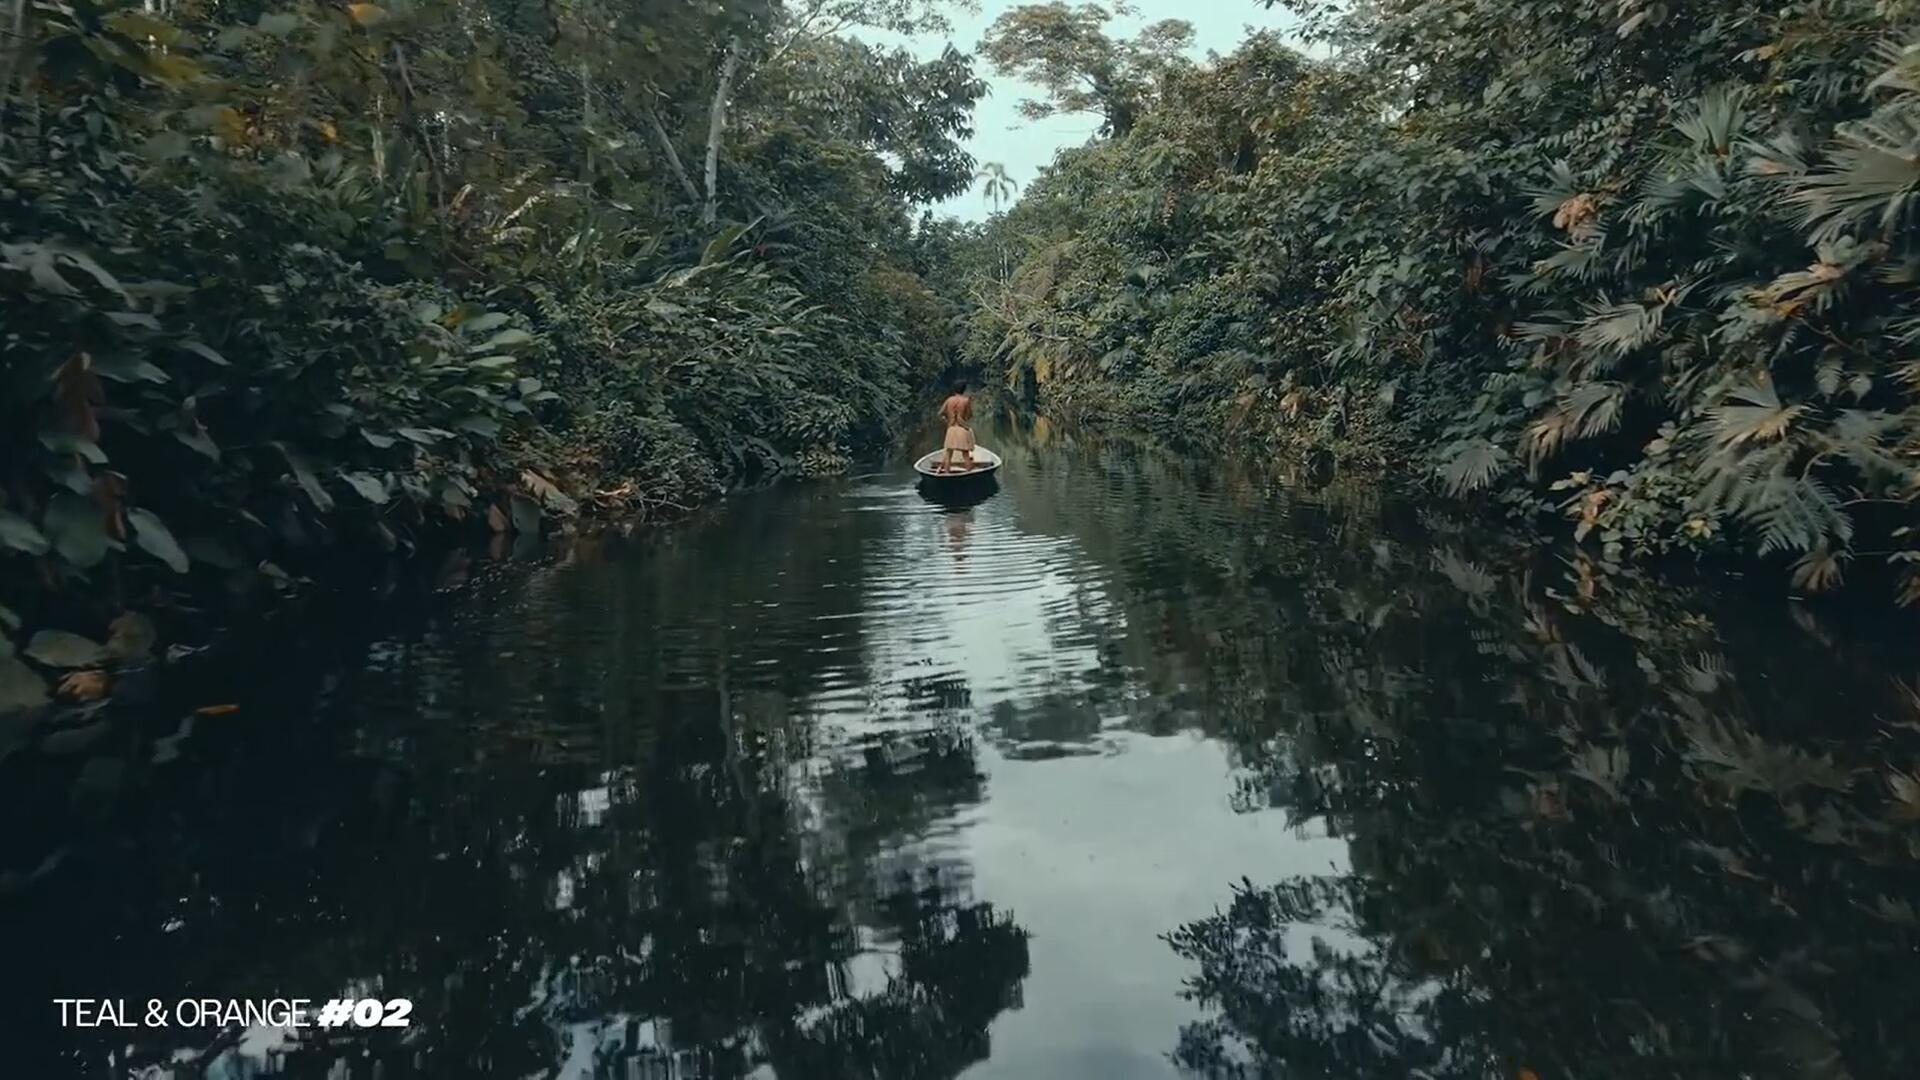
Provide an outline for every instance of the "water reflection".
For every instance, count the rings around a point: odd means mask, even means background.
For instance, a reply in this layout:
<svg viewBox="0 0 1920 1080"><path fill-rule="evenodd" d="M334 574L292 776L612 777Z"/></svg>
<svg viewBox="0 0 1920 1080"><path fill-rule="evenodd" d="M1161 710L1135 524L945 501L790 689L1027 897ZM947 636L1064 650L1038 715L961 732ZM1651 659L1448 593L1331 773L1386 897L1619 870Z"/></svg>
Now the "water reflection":
<svg viewBox="0 0 1920 1080"><path fill-rule="evenodd" d="M382 616L373 641L340 634L263 680L242 711L251 725L208 737L177 784L9 920L9 1016L44 1016L52 996L410 996L417 1024L404 1032L79 1032L38 1023L12 1057L32 1075L193 1075L661 1077L1244 1076L1341 1077L1912 1076L1919 717L1891 680L1912 673L1900 640L1768 609L1714 608L1685 593L1565 563L1342 482L1306 487L1061 431L987 425L981 438L1005 457L999 475L957 503L917 490L906 461L847 482L746 495L646 543L582 545L559 563L479 579L460 599Z"/></svg>

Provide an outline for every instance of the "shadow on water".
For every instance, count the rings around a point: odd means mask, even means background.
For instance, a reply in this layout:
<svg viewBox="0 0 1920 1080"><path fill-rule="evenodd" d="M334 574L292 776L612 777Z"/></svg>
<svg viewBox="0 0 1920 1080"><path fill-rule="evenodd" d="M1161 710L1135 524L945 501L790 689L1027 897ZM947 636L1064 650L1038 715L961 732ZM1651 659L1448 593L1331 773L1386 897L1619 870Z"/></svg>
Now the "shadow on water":
<svg viewBox="0 0 1920 1080"><path fill-rule="evenodd" d="M5 917L6 1011L19 1034L6 1059L31 1076L991 1077L1171 1075L1404 1078L1908 1077L1918 1064L1920 743L1910 634L1837 622L1798 606L1683 590L1613 574L1326 476L1304 485L1002 419L981 434L1006 459L993 488L953 504L916 490L908 457L849 481L745 494L646 544L597 543L383 619L375 636L319 636L262 681L239 724L195 742L175 777ZM339 994L412 998L412 1027L368 1032L61 1029L52 997L325 998Z"/></svg>
<svg viewBox="0 0 1920 1080"><path fill-rule="evenodd" d="M981 477L939 482L929 482L923 479L917 484L917 492L924 501L934 506L951 511L965 511L982 503L1000 492L998 479L992 473Z"/></svg>

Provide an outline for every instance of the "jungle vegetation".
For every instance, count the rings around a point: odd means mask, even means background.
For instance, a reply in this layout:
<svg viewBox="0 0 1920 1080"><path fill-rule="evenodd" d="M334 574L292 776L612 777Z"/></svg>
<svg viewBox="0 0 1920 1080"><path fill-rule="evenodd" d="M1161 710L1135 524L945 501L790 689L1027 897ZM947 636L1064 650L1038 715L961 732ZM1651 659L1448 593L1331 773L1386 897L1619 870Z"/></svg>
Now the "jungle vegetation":
<svg viewBox="0 0 1920 1080"><path fill-rule="evenodd" d="M982 52L1000 71L1022 74L1048 92L1028 113L1081 110L1103 119L1103 137L1061 154L1009 210L957 239L968 287L967 356L1059 414L1115 420L1188 442L1315 450L1388 468L1522 514L1565 518L1577 539L1608 564L1636 555L1712 552L1768 561L1810 593L1855 577L1910 604L1920 599L1915 497L1920 491L1920 299L1913 203L1920 163L1920 7L1902 0L1786 4L1563 0L1517 7L1492 0L1386 0L1348 5L1296 0L1301 49L1264 32L1201 64L1180 59L1185 26L1163 23L1122 39L1101 4L1031 4L1002 14Z"/></svg>
<svg viewBox="0 0 1920 1080"><path fill-rule="evenodd" d="M0 707L97 694L97 679L48 680L151 647L151 620L185 622L290 588L327 559L411 548L442 526L523 536L594 504L641 516L690 504L735 478L780 470L829 471L887 434L907 402L945 363L945 312L915 273L914 207L966 189L976 164L960 147L983 84L956 50L926 62L854 41L848 28L939 31L936 7L913 0L443 2L8 0L0 29L0 624Z"/></svg>

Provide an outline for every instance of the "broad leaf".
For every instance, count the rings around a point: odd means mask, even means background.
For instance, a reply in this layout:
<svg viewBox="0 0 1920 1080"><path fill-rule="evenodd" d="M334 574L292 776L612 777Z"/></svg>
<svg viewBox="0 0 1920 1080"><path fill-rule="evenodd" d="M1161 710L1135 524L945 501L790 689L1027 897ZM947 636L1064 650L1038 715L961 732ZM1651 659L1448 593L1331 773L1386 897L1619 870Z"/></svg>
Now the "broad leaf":
<svg viewBox="0 0 1920 1080"><path fill-rule="evenodd" d="M186 573L190 561L170 531L157 515L144 508L132 508L127 511L128 521L133 531L133 539L138 546L162 561L177 573Z"/></svg>
<svg viewBox="0 0 1920 1080"><path fill-rule="evenodd" d="M333 500L321 484L311 465L302 454L284 442L274 441L273 445L281 451L291 472L316 509L322 512L330 512L334 506Z"/></svg>
<svg viewBox="0 0 1920 1080"><path fill-rule="evenodd" d="M380 478L364 472L341 472L340 476L352 489L368 502L377 505L383 505L389 501L390 496L386 485Z"/></svg>
<svg viewBox="0 0 1920 1080"><path fill-rule="evenodd" d="M73 566L84 569L97 565L115 545L106 527L103 512L92 500L66 491L58 491L50 498L42 524L58 554Z"/></svg>
<svg viewBox="0 0 1920 1080"><path fill-rule="evenodd" d="M45 535L29 520L10 511L0 509L0 545L32 555L45 554L50 548L50 543Z"/></svg>
<svg viewBox="0 0 1920 1080"><path fill-rule="evenodd" d="M107 658L107 652L103 646L82 636L61 630L49 629L35 633L24 652L27 657L46 666L66 669L96 666Z"/></svg>

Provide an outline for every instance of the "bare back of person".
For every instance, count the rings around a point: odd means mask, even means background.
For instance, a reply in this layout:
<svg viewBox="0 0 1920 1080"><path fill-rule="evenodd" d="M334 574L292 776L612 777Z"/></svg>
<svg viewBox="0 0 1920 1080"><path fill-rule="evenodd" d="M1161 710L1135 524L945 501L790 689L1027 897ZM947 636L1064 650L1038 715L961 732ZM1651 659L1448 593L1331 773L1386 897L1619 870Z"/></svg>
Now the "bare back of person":
<svg viewBox="0 0 1920 1080"><path fill-rule="evenodd" d="M971 426L972 412L971 399L963 388L957 390L942 403L938 414L945 427L942 458L937 467L940 472L954 471L956 465L960 471L969 471L976 466L973 458L974 442Z"/></svg>

